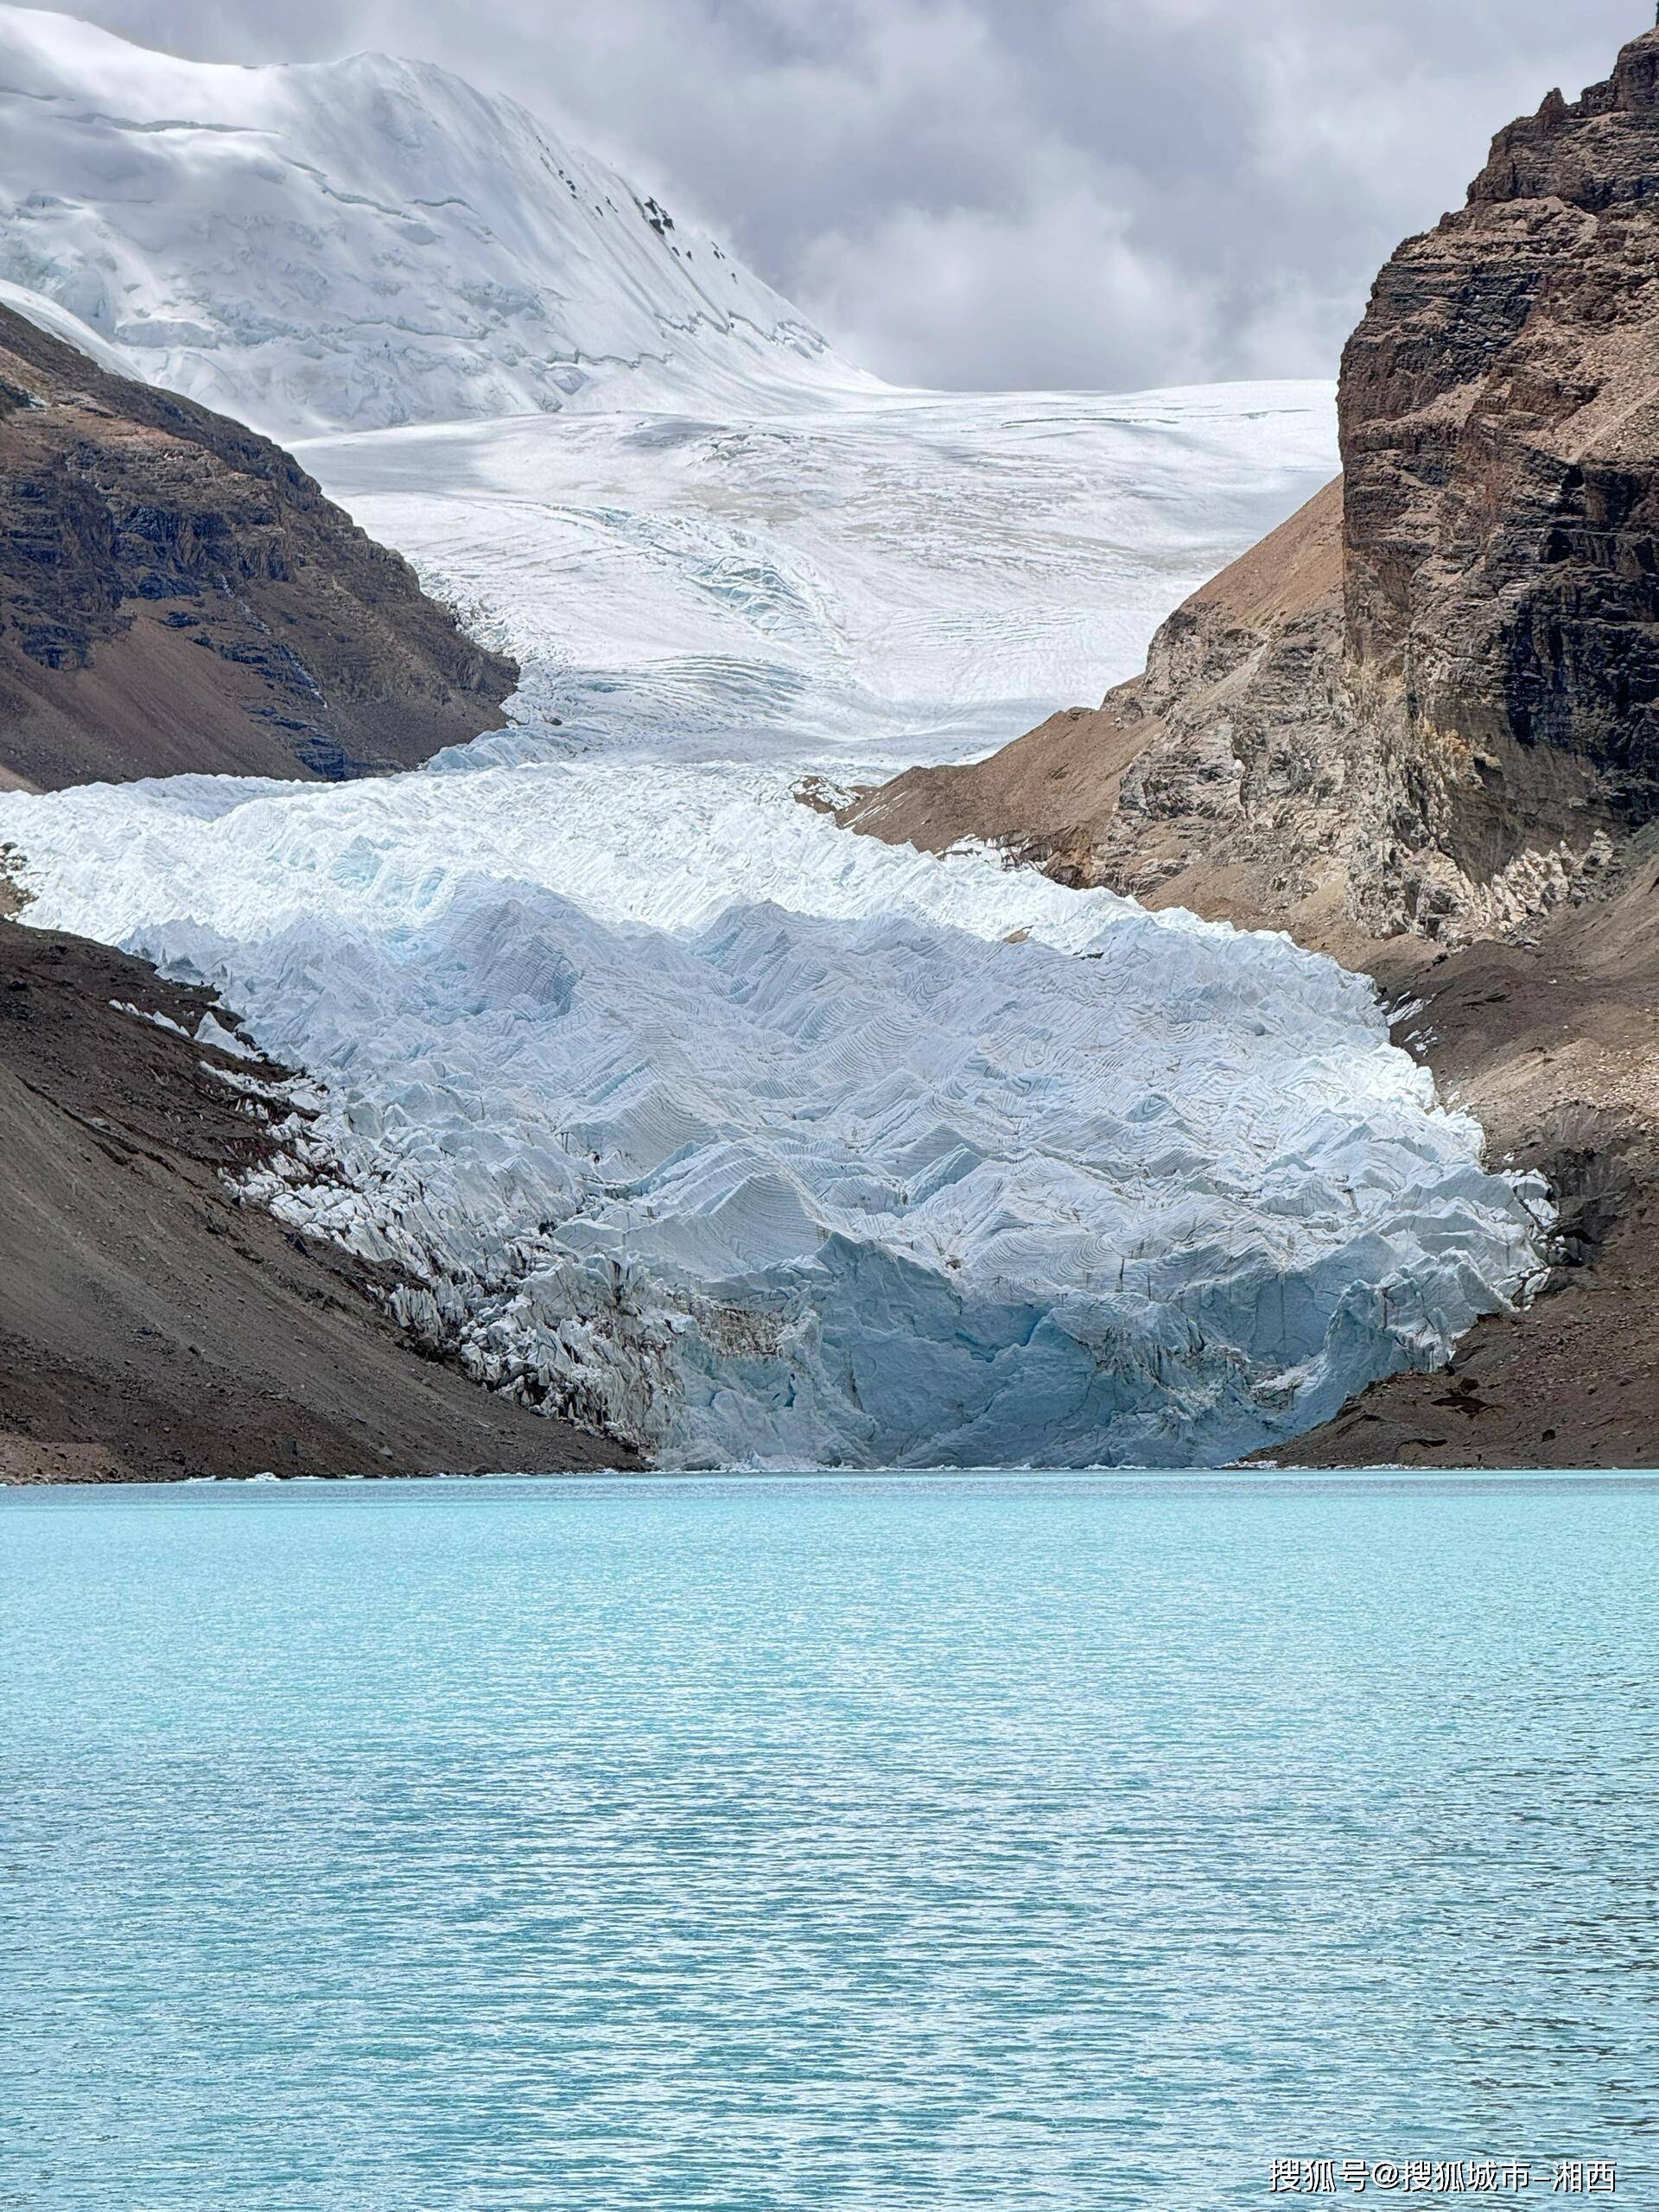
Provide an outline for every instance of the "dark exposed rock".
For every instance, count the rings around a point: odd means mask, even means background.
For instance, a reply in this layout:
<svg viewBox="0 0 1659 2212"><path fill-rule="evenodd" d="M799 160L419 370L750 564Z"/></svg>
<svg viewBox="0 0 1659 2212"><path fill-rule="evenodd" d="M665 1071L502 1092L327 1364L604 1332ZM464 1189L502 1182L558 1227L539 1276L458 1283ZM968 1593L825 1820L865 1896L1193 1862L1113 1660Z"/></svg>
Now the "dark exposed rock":
<svg viewBox="0 0 1659 2212"><path fill-rule="evenodd" d="M1659 34L1626 48L1611 78L1570 107L1557 95L1500 134L1465 207L1392 257L1344 355L1339 398L1344 469L1345 639L1353 721L1378 772L1356 872L1357 904L1378 924L1397 920L1452 939L1502 932L1580 879L1585 864L1659 812Z"/></svg>
<svg viewBox="0 0 1659 2212"><path fill-rule="evenodd" d="M281 448L193 402L111 375L10 309L0 308L0 783L34 788L193 770L330 778L412 764L497 725L518 672L510 661L477 647L423 590L406 561L372 542Z"/></svg>

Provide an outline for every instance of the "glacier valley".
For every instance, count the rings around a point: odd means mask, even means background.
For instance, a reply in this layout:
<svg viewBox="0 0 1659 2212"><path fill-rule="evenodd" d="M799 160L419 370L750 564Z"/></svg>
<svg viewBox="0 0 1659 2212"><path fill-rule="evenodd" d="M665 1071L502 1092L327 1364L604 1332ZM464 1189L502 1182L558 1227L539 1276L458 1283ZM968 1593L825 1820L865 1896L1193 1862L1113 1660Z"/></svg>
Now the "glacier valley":
<svg viewBox="0 0 1659 2212"><path fill-rule="evenodd" d="M848 367L787 305L504 104L375 58L305 71L215 71L150 55L137 77L31 11L0 8L41 175L52 180L11 222L5 276L173 385L289 433L324 486L524 669L511 726L407 775L338 786L200 778L0 798L0 842L40 923L105 938L221 990L257 1046L313 1080L320 1116L294 1140L308 1168L258 1190L287 1219L399 1266L401 1313L493 1387L606 1429L671 1465L1217 1464L1321 1420L1375 1376L1441 1356L1477 1316L1522 1295L1538 1265L1542 1186L1483 1168L1478 1131L1391 1042L1370 983L1288 943L1058 885L976 850L931 857L849 835L796 795L804 778L842 786L918 759L966 758L1131 674L1170 607L1335 473L1331 388L1281 383L1128 396L896 392ZM365 338L368 268L398 324ZM268 240L309 234L302 279ZM466 171L411 191L441 149ZM455 276L486 232L488 283Z"/></svg>

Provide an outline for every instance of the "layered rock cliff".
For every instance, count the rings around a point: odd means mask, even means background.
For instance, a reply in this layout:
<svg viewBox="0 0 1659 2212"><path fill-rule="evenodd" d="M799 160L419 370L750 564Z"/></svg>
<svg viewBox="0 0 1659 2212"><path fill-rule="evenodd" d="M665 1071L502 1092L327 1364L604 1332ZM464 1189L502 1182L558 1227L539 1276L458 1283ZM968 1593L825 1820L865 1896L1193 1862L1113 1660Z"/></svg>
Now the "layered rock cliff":
<svg viewBox="0 0 1659 2212"><path fill-rule="evenodd" d="M937 848L965 835L989 839L1065 878L1292 929L1340 953L1405 931L1452 944L1527 929L1541 912L1621 885L1659 794L1659 31L1625 48L1611 78L1569 105L1559 93L1500 134L1465 207L1400 248L1382 273L1344 359L1339 403L1344 478L1178 612L1155 639L1146 674L1091 712L1060 716L985 763L912 773L858 801L845 817L881 836Z"/></svg>
<svg viewBox="0 0 1659 2212"><path fill-rule="evenodd" d="M111 374L22 316L0 305L0 786L35 788L194 771L303 778L345 776L414 763L501 722L500 703L517 678L512 663L476 647L423 590L407 562L371 541L281 448L196 404Z"/></svg>

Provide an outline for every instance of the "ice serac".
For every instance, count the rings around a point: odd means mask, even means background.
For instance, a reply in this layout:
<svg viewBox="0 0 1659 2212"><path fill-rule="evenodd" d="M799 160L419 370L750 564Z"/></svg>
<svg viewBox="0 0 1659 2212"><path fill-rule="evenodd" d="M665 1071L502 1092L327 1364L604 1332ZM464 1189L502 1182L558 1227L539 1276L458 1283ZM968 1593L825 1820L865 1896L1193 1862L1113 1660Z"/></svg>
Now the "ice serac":
<svg viewBox="0 0 1659 2212"><path fill-rule="evenodd" d="M250 67L200 64L137 46L68 16L0 5L0 276L48 296L144 366L150 378L286 439L314 430L515 413L665 395L833 385L873 387L803 317L709 236L548 130L514 101L486 96L435 67L370 54L316 66Z"/></svg>
<svg viewBox="0 0 1659 2212"><path fill-rule="evenodd" d="M634 1442L671 1464L1211 1463L1306 1426L1373 1376L1438 1357L1477 1314L1520 1293L1534 1265L1536 1192L1482 1172L1473 1127L1435 1107L1428 1078L1391 1046L1367 984L1278 938L1249 937L963 855L940 861L849 837L789 798L778 772L587 761L410 777L319 792L197 780L0 803L0 835L22 835L34 918L118 941L223 990L263 1045L322 1077L332 1180L266 1189L278 1210L420 1280L404 1316L454 1344L480 1379Z"/></svg>
<svg viewBox="0 0 1659 2212"><path fill-rule="evenodd" d="M1548 910L1620 887L1659 808L1659 31L1625 47L1611 77L1569 105L1558 92L1499 135L1465 205L1390 257L1345 353L1338 397L1344 481L1177 612L1154 641L1144 677L1110 694L1101 709L1034 732L994 761L903 778L865 801L855 818L879 835L938 843L964 834L987 837L1065 876L1292 927L1306 941L1349 947L1412 931L1452 944L1527 930Z"/></svg>

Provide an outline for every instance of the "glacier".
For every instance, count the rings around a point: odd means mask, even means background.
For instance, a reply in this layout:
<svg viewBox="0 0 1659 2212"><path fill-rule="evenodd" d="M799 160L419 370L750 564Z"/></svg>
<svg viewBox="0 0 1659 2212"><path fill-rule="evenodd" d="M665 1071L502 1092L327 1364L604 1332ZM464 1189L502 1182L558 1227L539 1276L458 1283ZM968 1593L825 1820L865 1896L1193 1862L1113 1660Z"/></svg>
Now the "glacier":
<svg viewBox="0 0 1659 2212"><path fill-rule="evenodd" d="M771 759L852 776L993 749L1064 704L1090 698L1139 670L1153 632L1173 607L1327 481L1336 468L1333 387L1283 381L1116 395L801 391L789 409L715 399L689 408L429 426L301 442L298 456L365 529L411 557L427 586L524 666L517 736L494 741L494 758L525 757L556 725L561 748L628 745L680 757Z"/></svg>
<svg viewBox="0 0 1659 2212"><path fill-rule="evenodd" d="M317 1174L261 1192L285 1217L399 1266L421 1287L398 1309L495 1387L611 1431L671 1465L1213 1464L1292 1434L1402 1361L1433 1358L1535 1269L1542 1188L1484 1172L1473 1123L1436 1105L1429 1076L1392 1045L1369 983L1288 943L1061 887L974 853L936 859L849 836L779 789L777 770L624 759L520 763L331 788L194 779L0 801L0 833L22 847L32 920L107 938L225 994L264 1050L320 1079L326 1113L304 1136Z"/></svg>
<svg viewBox="0 0 1659 2212"><path fill-rule="evenodd" d="M1442 1357L1475 1317L1525 1296L1541 1263L1543 1185L1482 1166L1479 1131L1391 1041L1370 983L1288 942L1054 884L980 850L929 856L849 835L798 794L986 749L1134 671L1164 614L1335 472L1332 387L1276 383L1119 395L898 391L842 362L786 301L522 112L425 67L372 56L308 68L220 69L155 54L53 15L0 5L0 296L154 378L289 436L325 487L524 671L508 727L404 775L341 786L202 777L0 798L0 864L30 895L24 918L117 943L221 992L258 1048L303 1073L305 1110L250 1197L399 1271L398 1314L492 1387L610 1432L670 1465L1215 1464L1294 1436L1379 1374Z"/></svg>

